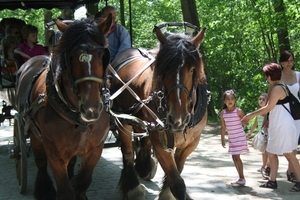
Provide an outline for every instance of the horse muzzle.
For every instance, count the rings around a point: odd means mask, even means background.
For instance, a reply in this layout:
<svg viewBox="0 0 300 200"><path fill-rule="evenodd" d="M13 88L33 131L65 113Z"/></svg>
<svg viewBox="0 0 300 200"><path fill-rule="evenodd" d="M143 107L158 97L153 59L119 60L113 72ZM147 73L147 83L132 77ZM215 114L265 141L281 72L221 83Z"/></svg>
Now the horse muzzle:
<svg viewBox="0 0 300 200"><path fill-rule="evenodd" d="M95 121L99 119L104 107L104 106L103 102L98 102L100 103L95 106L89 106L85 104L81 104L79 111L80 111L80 116L83 121L86 122L90 123Z"/></svg>
<svg viewBox="0 0 300 200"><path fill-rule="evenodd" d="M189 123L191 119L191 114L189 113L186 115L181 115L177 117L173 115L167 115L167 122L169 130L175 133L179 133L184 132L184 131Z"/></svg>

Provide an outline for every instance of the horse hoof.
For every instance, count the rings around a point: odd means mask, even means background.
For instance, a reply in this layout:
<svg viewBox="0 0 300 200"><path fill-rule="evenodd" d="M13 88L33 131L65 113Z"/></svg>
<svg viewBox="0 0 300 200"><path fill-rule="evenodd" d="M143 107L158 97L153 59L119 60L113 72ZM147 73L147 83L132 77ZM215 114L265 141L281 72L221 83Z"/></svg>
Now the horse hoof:
<svg viewBox="0 0 300 200"><path fill-rule="evenodd" d="M159 199L157 200L176 200L176 199L173 195L169 187L165 188L163 188L160 193L159 195Z"/></svg>
<svg viewBox="0 0 300 200"><path fill-rule="evenodd" d="M151 157L151 161L152 169L150 173L147 177L143 178L143 179L151 181L149 180L153 179L156 174L157 170L158 162L157 158L153 157Z"/></svg>
<svg viewBox="0 0 300 200"><path fill-rule="evenodd" d="M131 190L127 193L127 197L126 200L146 200L145 196L146 196L145 186L141 184L135 187L135 188Z"/></svg>

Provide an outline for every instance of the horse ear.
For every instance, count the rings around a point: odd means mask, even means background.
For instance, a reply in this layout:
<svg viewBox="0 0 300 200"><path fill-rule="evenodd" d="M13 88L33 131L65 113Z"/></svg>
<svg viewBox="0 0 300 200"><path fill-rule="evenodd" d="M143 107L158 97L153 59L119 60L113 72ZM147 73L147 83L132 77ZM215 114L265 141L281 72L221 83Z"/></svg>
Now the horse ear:
<svg viewBox="0 0 300 200"><path fill-rule="evenodd" d="M99 30L106 36L109 32L111 28L113 20L112 17L112 13L110 13L107 18L104 19L99 22L98 25Z"/></svg>
<svg viewBox="0 0 300 200"><path fill-rule="evenodd" d="M54 21L57 26L60 32L61 31L62 33L67 29L68 25L57 19L52 20Z"/></svg>
<svg viewBox="0 0 300 200"><path fill-rule="evenodd" d="M206 27L202 28L200 32L192 39L192 42L196 48L199 47L202 42L204 37L204 33L206 29Z"/></svg>
<svg viewBox="0 0 300 200"><path fill-rule="evenodd" d="M153 30L154 33L155 31L156 35L156 36L159 41L162 45L166 42L166 38L162 32L161 33L160 27L159 29L156 25Z"/></svg>

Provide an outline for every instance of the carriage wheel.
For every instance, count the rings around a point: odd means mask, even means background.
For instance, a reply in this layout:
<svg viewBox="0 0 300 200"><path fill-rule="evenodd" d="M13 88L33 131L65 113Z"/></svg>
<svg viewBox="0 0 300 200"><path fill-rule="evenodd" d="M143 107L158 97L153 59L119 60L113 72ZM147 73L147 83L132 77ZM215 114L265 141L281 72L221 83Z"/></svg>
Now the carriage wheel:
<svg viewBox="0 0 300 200"><path fill-rule="evenodd" d="M22 120L19 114L17 113L16 112L14 119L14 138L13 136L15 148L14 152L15 162L16 172L18 183L20 193L24 194L27 188L27 157L26 144L26 140L25 136L23 132Z"/></svg>

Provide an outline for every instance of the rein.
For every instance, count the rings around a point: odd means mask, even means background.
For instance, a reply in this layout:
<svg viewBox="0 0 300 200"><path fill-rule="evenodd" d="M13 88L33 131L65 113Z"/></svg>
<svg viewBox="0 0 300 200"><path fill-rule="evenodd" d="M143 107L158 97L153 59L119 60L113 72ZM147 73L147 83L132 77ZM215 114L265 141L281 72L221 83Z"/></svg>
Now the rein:
<svg viewBox="0 0 300 200"><path fill-rule="evenodd" d="M137 72L133 78L126 83L124 83L117 73L110 64L108 67L108 70L124 85L112 95L109 99L109 100L113 101L113 98L114 99L126 89L130 92L137 101L141 104L140 108L142 107L146 108L146 109L158 124L159 127L160 126L164 128L166 126L165 125L156 115L140 98L129 86L130 83L139 75L143 72L150 66L154 63L155 59L155 58L149 55L146 56L149 58L149 61L141 70ZM145 122L136 117L132 115L125 114L119 115L115 113L111 110L110 113L114 116L118 123L118 124L122 125L121 124L118 118L132 120L138 123L146 132L142 134L137 134L140 136L144 137L149 135L148 130L148 128L152 129L157 126L152 124L153 123ZM134 56L130 58L132 59L127 59L125 63L122 64L120 68L123 66L136 59L141 58L141 56L137 57L138 56ZM145 55L142 56L145 57Z"/></svg>
<svg viewBox="0 0 300 200"><path fill-rule="evenodd" d="M127 90L138 102L129 108L127 111L132 112L129 114L118 114L110 109L110 113L114 118L117 125L120 129L129 135L130 134L134 137L145 137L149 135L148 130L158 130L160 140L166 152L172 152L174 148L174 133L167 129L166 118L162 119L157 116L146 104L147 104L157 98L158 102L157 111L160 117L166 116L166 112L167 108L166 103L166 99L170 94L174 90L179 88L184 90L188 95L190 101L192 101L193 94L196 90L195 82L193 76L193 84L190 92L187 87L181 83L177 83L173 85L165 96L164 88L160 89L162 90L152 92L150 96L146 100L141 100L140 98L129 86L132 81L149 67L155 60L153 56L149 56L144 53L141 53L143 57L147 57L149 60L149 62L135 74L135 76L125 83L119 76L111 65L108 66L108 70L123 84L109 99L111 102L125 90ZM144 121L139 118L134 116L141 108L145 108L157 123ZM120 120L124 120L131 124L135 124L139 125L142 129L146 131L145 133L133 133L125 128L122 124ZM141 56L136 56L136 55L126 59L122 62L118 62L117 68L120 69L129 63L137 59L141 58ZM194 127L194 118L193 121L188 124L188 127ZM201 100L202 104L203 108L207 105L205 100ZM201 108L201 120L205 112L204 113ZM207 95L204 95L203 98L207 98ZM192 113L194 116L194 107ZM124 113L123 109L119 111ZM197 121L199 118L197 116Z"/></svg>

